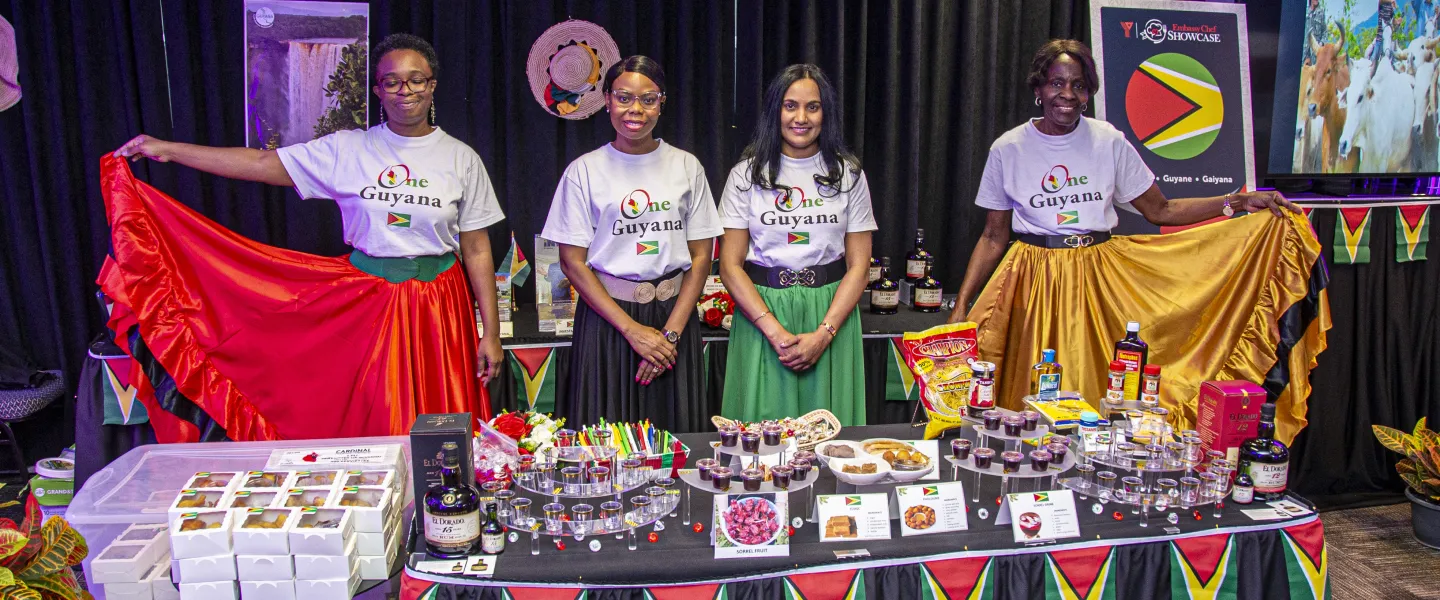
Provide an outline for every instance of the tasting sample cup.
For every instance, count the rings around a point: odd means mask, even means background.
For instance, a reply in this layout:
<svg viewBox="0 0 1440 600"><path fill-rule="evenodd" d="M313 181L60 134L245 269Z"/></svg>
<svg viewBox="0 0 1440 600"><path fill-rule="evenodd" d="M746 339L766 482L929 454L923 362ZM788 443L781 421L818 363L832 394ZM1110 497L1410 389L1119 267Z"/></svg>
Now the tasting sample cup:
<svg viewBox="0 0 1440 600"><path fill-rule="evenodd" d="M560 429L553 434L554 446L558 448L570 447L574 445L577 435L577 431L570 429Z"/></svg>
<svg viewBox="0 0 1440 600"><path fill-rule="evenodd" d="M734 425L727 425L719 429L720 441L721 447L732 448L736 446L739 439L740 432L740 428Z"/></svg>
<svg viewBox="0 0 1440 600"><path fill-rule="evenodd" d="M1213 470L1198 474L1198 478L1201 482L1200 491L1200 500L1203 502L1214 498L1215 493L1218 489L1219 477Z"/></svg>
<svg viewBox="0 0 1440 600"><path fill-rule="evenodd" d="M817 464L817 456L814 451L806 450L799 450L793 454L792 459L796 459L809 461L811 465Z"/></svg>
<svg viewBox="0 0 1440 600"><path fill-rule="evenodd" d="M591 442L594 447L601 448L610 448L612 444L613 435L611 431L604 429L596 429L591 436Z"/></svg>
<svg viewBox="0 0 1440 600"><path fill-rule="evenodd" d="M1047 471L1053 457L1052 453L1047 450L1042 450L1038 449L1029 452L1030 463L1032 471L1041 472Z"/></svg>
<svg viewBox="0 0 1440 600"><path fill-rule="evenodd" d="M1095 476L1099 490L1098 495L1102 502L1108 501L1116 499L1116 484L1118 477L1116 473L1108 471L1098 471Z"/></svg>
<svg viewBox="0 0 1440 600"><path fill-rule="evenodd" d="M1145 447L1147 454L1147 459L1146 468L1152 470L1164 468L1165 446L1158 444L1150 444Z"/></svg>
<svg viewBox="0 0 1440 600"><path fill-rule="evenodd" d="M1005 435L1010 436L1017 436L1021 435L1025 422L1023 418L1018 415L1009 415L1002 419Z"/></svg>
<svg viewBox="0 0 1440 600"><path fill-rule="evenodd" d="M594 509L590 504L581 503L572 507L571 512L571 525L577 540L583 539L584 535L591 531L591 522Z"/></svg>
<svg viewBox="0 0 1440 600"><path fill-rule="evenodd" d="M711 458L697 460L696 465L700 481L711 481L711 473L714 468L720 465L719 461Z"/></svg>
<svg viewBox="0 0 1440 600"><path fill-rule="evenodd" d="M516 497L510 501L510 509L513 514L512 522L527 528L531 525L530 513L533 500L525 497Z"/></svg>
<svg viewBox="0 0 1440 600"><path fill-rule="evenodd" d="M718 491L727 491L730 487L733 471L729 467L721 466L711 469L711 479L713 488Z"/></svg>
<svg viewBox="0 0 1440 600"><path fill-rule="evenodd" d="M742 484L746 492L758 492L763 482L764 474L762 470L754 468L743 469L741 473Z"/></svg>
<svg viewBox="0 0 1440 600"><path fill-rule="evenodd" d="M1081 489L1085 491L1081 492L1082 499L1089 495L1099 495L1094 489L1096 484L1095 482L1096 466L1089 464L1078 464L1075 468L1082 483Z"/></svg>
<svg viewBox="0 0 1440 600"><path fill-rule="evenodd" d="M1134 476L1128 476L1121 479L1126 497L1126 501L1133 504L1132 513L1138 513L1140 507L1142 496L1145 490L1144 486L1144 482L1140 477Z"/></svg>
<svg viewBox="0 0 1440 600"><path fill-rule="evenodd" d="M1154 492L1154 504L1157 511L1165 511L1173 504L1179 494L1177 480L1169 478L1162 478L1157 480Z"/></svg>
<svg viewBox="0 0 1440 600"><path fill-rule="evenodd" d="M989 469L996 452L993 449L986 447L974 448L971 454L974 465L977 469Z"/></svg>
<svg viewBox="0 0 1440 600"><path fill-rule="evenodd" d="M761 436L758 432L748 430L740 434L741 451L748 453L758 453L760 448Z"/></svg>
<svg viewBox="0 0 1440 600"><path fill-rule="evenodd" d="M762 440L764 445L771 446L776 446L780 445L784 430L783 426L776 423L771 423L762 427Z"/></svg>
<svg viewBox="0 0 1440 600"><path fill-rule="evenodd" d="M660 513L664 503L667 492L665 488L658 486L650 486L645 489L645 494L651 499L650 510L650 516L654 516Z"/></svg>
<svg viewBox="0 0 1440 600"><path fill-rule="evenodd" d="M624 507L619 501L608 501L603 503L599 507L599 519L603 524L602 526L608 531L614 531L620 529L620 516Z"/></svg>
<svg viewBox="0 0 1440 600"><path fill-rule="evenodd" d="M598 492L606 492L610 482L610 467L596 465L589 468L587 472L592 489Z"/></svg>
<svg viewBox="0 0 1440 600"><path fill-rule="evenodd" d="M1202 482L1199 478L1186 476L1179 479L1179 506L1183 509L1189 509L1200 501L1200 490Z"/></svg>
<svg viewBox="0 0 1440 600"><path fill-rule="evenodd" d="M639 461L633 473L633 478L629 485L639 485L649 479L649 473L651 469L648 462L649 457L643 452L638 452L627 453L626 458L630 460Z"/></svg>
<svg viewBox="0 0 1440 600"><path fill-rule="evenodd" d="M494 498L496 493L503 488L502 484L496 481L489 481L481 484L481 488L484 493L482 497L490 498Z"/></svg>
<svg viewBox="0 0 1440 600"><path fill-rule="evenodd" d="M505 489L496 491L495 496L497 503L497 514L502 520L510 514L512 502L516 498L516 494L513 490Z"/></svg>
<svg viewBox="0 0 1440 600"><path fill-rule="evenodd" d="M1017 472L1021 463L1025 456L1017 451L1006 451L1001 454L1003 469L1003 473L1010 473Z"/></svg>
<svg viewBox="0 0 1440 600"><path fill-rule="evenodd" d="M564 504L556 502L557 503L547 503L541 508L544 512L545 526L548 533L557 534L563 532L564 523L563 518L565 514L566 508Z"/></svg>
<svg viewBox="0 0 1440 600"><path fill-rule="evenodd" d="M580 482L584 471L581 467L575 466L570 466L560 469L561 477L565 493L570 494L579 494Z"/></svg>
<svg viewBox="0 0 1440 600"><path fill-rule="evenodd" d="M983 426L986 431L996 431L1001 428L1002 420L1002 413L996 409L987 410L982 413Z"/></svg>
<svg viewBox="0 0 1440 600"><path fill-rule="evenodd" d="M808 475L812 468L811 461L804 459L796 458L789 461L789 465L793 470L792 479L795 481L807 481Z"/></svg>
<svg viewBox="0 0 1440 600"><path fill-rule="evenodd" d="M973 444L972 440L958 438L951 441L951 446L952 456L958 460L964 460L968 458L970 454Z"/></svg>
<svg viewBox="0 0 1440 600"><path fill-rule="evenodd" d="M1024 423L1023 426L1024 431L1035 431L1037 430L1040 417L1040 413L1033 410L1025 410L1020 413Z"/></svg>
<svg viewBox="0 0 1440 600"><path fill-rule="evenodd" d="M1052 461L1057 465L1063 463L1068 455L1069 449L1068 444L1052 443L1046 445L1045 448L1052 456ZM1067 438L1057 438L1060 439L1069 439Z"/></svg>
<svg viewBox="0 0 1440 600"><path fill-rule="evenodd" d="M648 495L637 495L630 499L631 505L637 519L644 520L650 515L652 500Z"/></svg>
<svg viewBox="0 0 1440 600"><path fill-rule="evenodd" d="M786 490L790 487L792 476L794 472L794 468L787 465L781 465L771 469L772 485L776 488L782 490Z"/></svg>

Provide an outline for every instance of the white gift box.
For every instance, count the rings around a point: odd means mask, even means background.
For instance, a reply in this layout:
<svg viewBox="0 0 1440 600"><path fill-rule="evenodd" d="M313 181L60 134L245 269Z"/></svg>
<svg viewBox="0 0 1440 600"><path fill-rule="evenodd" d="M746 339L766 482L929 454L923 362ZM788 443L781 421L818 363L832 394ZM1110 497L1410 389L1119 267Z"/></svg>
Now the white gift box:
<svg viewBox="0 0 1440 600"><path fill-rule="evenodd" d="M344 487L332 498L331 507L349 509L353 516L355 532L384 532L397 511L394 492L389 487L368 486Z"/></svg>
<svg viewBox="0 0 1440 600"><path fill-rule="evenodd" d="M258 490L263 489L277 490L292 487L293 472L284 470L273 470L265 471L248 471L241 476L238 489Z"/></svg>
<svg viewBox="0 0 1440 600"><path fill-rule="evenodd" d="M183 514L192 512L223 508L228 502L230 494L229 490L219 489L201 489L187 488L180 491L172 502L167 511L168 521L172 524Z"/></svg>
<svg viewBox="0 0 1440 600"><path fill-rule="evenodd" d="M362 580L384 580L389 578L400 552L400 536L394 535L391 543L383 554L374 556L361 556L357 558L360 575Z"/></svg>
<svg viewBox="0 0 1440 600"><path fill-rule="evenodd" d="M340 580L347 579L358 567L358 558L355 552L355 547L353 542L342 555L310 555L300 554L294 555L294 578L298 580Z"/></svg>
<svg viewBox="0 0 1440 600"><path fill-rule="evenodd" d="M208 510L184 513L172 523L169 535L172 558L176 559L206 557L232 553L231 530L233 522L232 511L222 510ZM198 521L200 528L194 526Z"/></svg>
<svg viewBox="0 0 1440 600"><path fill-rule="evenodd" d="M386 554L393 541L400 537L401 515L402 511L396 510L390 521L385 527L383 532L368 532L356 531L355 535L357 542L357 554L361 556L378 556Z"/></svg>
<svg viewBox="0 0 1440 600"><path fill-rule="evenodd" d="M153 595L151 587L149 583L143 581L139 582L117 583L108 583L104 584L105 597L109 600L153 600Z"/></svg>
<svg viewBox="0 0 1440 600"><path fill-rule="evenodd" d="M241 511L253 508L268 508L277 507L284 490L261 490L241 489L233 492L227 499L221 508Z"/></svg>
<svg viewBox="0 0 1440 600"><path fill-rule="evenodd" d="M343 471L337 470L316 470L314 471L295 471L289 487L327 487L332 488L339 487L343 477Z"/></svg>
<svg viewBox="0 0 1440 600"><path fill-rule="evenodd" d="M299 580L295 581L296 597L308 600L351 600L361 581L358 570L345 579L317 580Z"/></svg>
<svg viewBox="0 0 1440 600"><path fill-rule="evenodd" d="M256 556L252 555L236 555L238 579L243 582L248 581L268 581L291 580L295 579L294 557L288 554L280 555Z"/></svg>
<svg viewBox="0 0 1440 600"><path fill-rule="evenodd" d="M162 561L167 548L164 537L152 537L148 543L122 544L112 544L99 553L92 561L89 568L92 582L106 584L136 583L142 581L154 565Z"/></svg>
<svg viewBox="0 0 1440 600"><path fill-rule="evenodd" d="M178 559L178 579L182 584L191 583L204 583L224 581L233 581L237 579L236 560L234 554L226 554L214 556L194 558Z"/></svg>
<svg viewBox="0 0 1440 600"><path fill-rule="evenodd" d="M288 535L295 523L298 509L275 509L254 508L235 512L233 531L233 546L235 555L281 555L290 554Z"/></svg>
<svg viewBox="0 0 1440 600"><path fill-rule="evenodd" d="M182 489L216 489L228 491L238 487L240 472L198 472L190 478Z"/></svg>
<svg viewBox="0 0 1440 600"><path fill-rule="evenodd" d="M300 510L299 517L290 532L290 552L296 555L316 555L343 556L353 548L351 541L354 536L352 515L349 510L337 508L307 508Z"/></svg>
<svg viewBox="0 0 1440 600"><path fill-rule="evenodd" d="M181 600L239 600L236 582L232 581L222 582L190 583L182 583L179 587Z"/></svg>
<svg viewBox="0 0 1440 600"><path fill-rule="evenodd" d="M180 596L178 588L171 580L170 563L163 562L154 568L146 578L146 582L151 586L153 600L179 600Z"/></svg>
<svg viewBox="0 0 1440 600"><path fill-rule="evenodd" d="M114 539L113 544L147 544L158 538L163 538L168 541L168 524L134 524L130 526Z"/></svg>
<svg viewBox="0 0 1440 600"><path fill-rule="evenodd" d="M296 600L295 582L289 579L270 581L240 581L241 596L243 600Z"/></svg>
<svg viewBox="0 0 1440 600"><path fill-rule="evenodd" d="M383 470L347 470L341 483L342 487L367 486L379 486L388 487L400 493L402 485L401 479L393 469L385 469Z"/></svg>
<svg viewBox="0 0 1440 600"><path fill-rule="evenodd" d="M286 508L325 507L330 505L332 497L335 493L336 487L291 487L284 491L278 501L277 508Z"/></svg>

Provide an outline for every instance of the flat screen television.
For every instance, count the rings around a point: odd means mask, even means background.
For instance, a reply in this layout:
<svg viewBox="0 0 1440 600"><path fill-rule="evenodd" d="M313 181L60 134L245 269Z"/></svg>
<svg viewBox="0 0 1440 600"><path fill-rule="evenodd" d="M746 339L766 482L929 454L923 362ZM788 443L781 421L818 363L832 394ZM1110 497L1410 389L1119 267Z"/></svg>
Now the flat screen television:
<svg viewBox="0 0 1440 600"><path fill-rule="evenodd" d="M1271 177L1373 176L1440 173L1440 133L1436 110L1440 107L1436 77L1440 70L1436 14L1440 0L1286 0L1282 9L1268 171Z"/></svg>

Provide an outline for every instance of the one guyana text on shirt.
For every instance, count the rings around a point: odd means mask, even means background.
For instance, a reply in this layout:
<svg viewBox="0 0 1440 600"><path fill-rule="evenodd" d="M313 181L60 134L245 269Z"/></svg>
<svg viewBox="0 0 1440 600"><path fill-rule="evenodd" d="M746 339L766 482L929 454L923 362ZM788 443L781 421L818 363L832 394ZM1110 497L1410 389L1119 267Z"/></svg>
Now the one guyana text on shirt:
<svg viewBox="0 0 1440 600"><path fill-rule="evenodd" d="M1089 185L1088 176L1080 175L1072 175L1065 165L1055 165L1042 177L1041 184L1042 193L1037 193L1030 197L1029 204L1032 208L1037 208L1053 207L1063 209L1067 204L1103 201L1103 194L1098 191L1078 193L1073 192L1068 194L1059 193L1070 187Z"/></svg>
<svg viewBox="0 0 1440 600"><path fill-rule="evenodd" d="M615 219L612 229L612 236L641 235L663 231L684 231L684 224L682 219L640 222L630 222L652 212L668 216L674 204L668 200L657 201L652 199L645 189L636 189L621 199L620 206L621 219Z"/></svg>
<svg viewBox="0 0 1440 600"><path fill-rule="evenodd" d="M429 187L429 179L413 177L407 165L399 164L385 167L376 178L376 185L365 186L360 192L359 196L364 199L373 199L388 203L391 208L399 204L424 205L436 208L442 208L441 198L414 193L409 190L422 190Z"/></svg>
<svg viewBox="0 0 1440 600"><path fill-rule="evenodd" d="M775 210L765 212L761 214L761 222L765 225L776 225L787 226L792 230L802 225L831 224L839 224L838 215L832 214L813 215L809 214L788 214L798 210L820 208L824 206L824 198L807 198L802 188L797 186L776 191L774 202Z"/></svg>

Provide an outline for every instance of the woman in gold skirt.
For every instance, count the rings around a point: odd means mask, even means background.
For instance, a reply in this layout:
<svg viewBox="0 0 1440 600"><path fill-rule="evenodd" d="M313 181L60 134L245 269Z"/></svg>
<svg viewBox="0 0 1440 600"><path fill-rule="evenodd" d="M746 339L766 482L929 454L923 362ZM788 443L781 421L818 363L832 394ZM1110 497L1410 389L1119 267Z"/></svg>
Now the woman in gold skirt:
<svg viewBox="0 0 1440 600"><path fill-rule="evenodd" d="M1110 124L1082 116L1099 81L1089 49L1077 40L1053 40L1038 49L1028 82L1044 115L1006 132L992 145L975 203L988 211L985 229L971 256L950 322L977 322L980 356L999 365L997 401L1006 408L1017 409L1029 389L1029 372L1044 348L1054 348L1064 369L1063 389L1075 390L1098 406L1115 342L1124 336L1126 321L1140 321L1150 348L1149 363L1163 365L1161 400L1179 428L1193 427L1198 389L1204 381L1234 379L1263 383L1277 403L1278 434L1288 443L1305 423L1308 374L1324 344L1329 321L1319 244L1307 222L1291 203L1275 192L1236 193L1206 198L1166 199L1136 149ZM1129 204L1150 222L1161 226L1185 226L1243 211L1256 214L1166 235L1111 237L1109 232L1117 223L1116 204ZM1006 250L1012 230L1020 239Z"/></svg>

